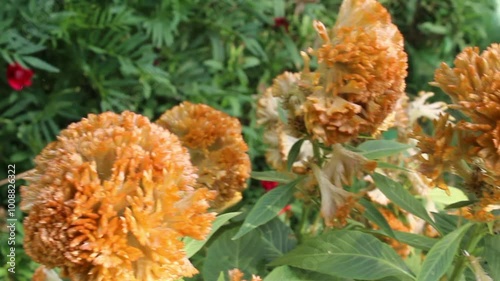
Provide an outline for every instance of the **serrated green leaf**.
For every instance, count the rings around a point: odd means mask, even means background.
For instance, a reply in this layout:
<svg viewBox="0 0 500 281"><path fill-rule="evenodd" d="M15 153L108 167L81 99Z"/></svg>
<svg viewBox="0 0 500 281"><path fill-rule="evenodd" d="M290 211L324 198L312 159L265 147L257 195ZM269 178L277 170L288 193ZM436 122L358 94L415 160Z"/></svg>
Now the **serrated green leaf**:
<svg viewBox="0 0 500 281"><path fill-rule="evenodd" d="M228 213L217 216L212 225L210 233L207 235L206 239L202 240L198 240L188 237L184 239L186 256L189 258L198 252L208 241L213 234L228 221L232 218L236 217L238 215L242 212L231 212L233 213Z"/></svg>
<svg viewBox="0 0 500 281"><path fill-rule="evenodd" d="M275 259L279 257L288 252L296 246L297 240L293 232L290 227L277 218L276 218L265 224L260 226L258 229L261 233L261 237L263 242L265 246L264 253L266 259L271 260Z"/></svg>
<svg viewBox="0 0 500 281"><path fill-rule="evenodd" d="M372 160L373 159L378 159L400 153L412 147L411 145L401 143L391 140L370 140L358 145L357 149L361 150L361 154L367 158Z"/></svg>
<svg viewBox="0 0 500 281"><path fill-rule="evenodd" d="M278 215L278 214L292 198L295 190L294 187L303 178L299 178L289 183L279 186L265 194L258 200L246 218L243 224L233 239L238 239L255 228L266 223Z"/></svg>
<svg viewBox="0 0 500 281"><path fill-rule="evenodd" d="M484 258L487 263L487 271L494 280L500 280L500 235L487 235L484 239L484 255L483 253Z"/></svg>
<svg viewBox="0 0 500 281"><path fill-rule="evenodd" d="M415 278L402 259L395 252L391 247L369 234L357 231L347 230L340 230L336 231L331 231L325 234L306 241L287 254L271 263L271 265L288 265L338 277L368 280L375 280L392 276L398 277L402 280L415 280Z"/></svg>
<svg viewBox="0 0 500 281"><path fill-rule="evenodd" d="M300 139L294 143L291 148L288 154L287 161L287 170L290 171L299 154L300 154L301 147L305 140L306 139Z"/></svg>
<svg viewBox="0 0 500 281"><path fill-rule="evenodd" d="M262 252L263 246L261 240L259 231L254 231L237 240L230 239L236 234L237 228L234 228L226 231L219 236L217 238L208 248L207 255L202 270L203 280L216 280L218 277L221 271L226 275L228 271L237 268L246 273L246 276L250 276L258 272L257 267L262 257Z"/></svg>
<svg viewBox="0 0 500 281"><path fill-rule="evenodd" d="M473 224L467 224L445 236L431 248L424 261L420 272L417 278L417 281L437 281L445 274L449 267L451 265L456 254L462 238L465 233Z"/></svg>
<svg viewBox="0 0 500 281"><path fill-rule="evenodd" d="M379 226L386 234L388 236L392 238L396 239L395 235L390 226L385 218L381 213L373 204L373 203L363 198L359 201L365 208L365 210L363 214L367 219L373 222Z"/></svg>
<svg viewBox="0 0 500 281"><path fill-rule="evenodd" d="M53 72L58 73L60 70L46 62L35 57L28 56L24 56L22 59L28 64L35 68L36 68L50 72Z"/></svg>
<svg viewBox="0 0 500 281"><path fill-rule="evenodd" d="M291 173L286 173L275 171L266 171L260 172L256 171L252 171L250 176L254 179L268 181L275 181L281 183L287 183L296 178L296 175Z"/></svg>
<svg viewBox="0 0 500 281"><path fill-rule="evenodd" d="M414 197L399 183L392 180L385 176L378 173L374 173L372 177L377 187L378 188L394 203L403 209L419 217L438 229L436 225L425 209L421 202L420 202Z"/></svg>

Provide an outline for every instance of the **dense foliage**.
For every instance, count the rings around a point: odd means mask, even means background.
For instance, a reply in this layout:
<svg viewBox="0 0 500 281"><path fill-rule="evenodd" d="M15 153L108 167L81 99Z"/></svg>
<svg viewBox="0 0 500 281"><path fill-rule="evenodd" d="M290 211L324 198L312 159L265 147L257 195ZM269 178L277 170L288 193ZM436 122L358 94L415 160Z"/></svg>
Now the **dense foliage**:
<svg viewBox="0 0 500 281"><path fill-rule="evenodd" d="M0 97L0 168L14 163L18 174L33 168L35 156L65 128L90 113L133 111L155 120L166 110L186 100L209 105L239 119L243 126L243 135L248 146L253 172L270 170L264 159L265 146L262 141L262 130L256 123L256 94L263 92L282 71L299 71L304 65L299 51L320 44L311 21L318 19L330 27L335 21L341 0L262 0L256 1L234 0L167 0L159 1L145 0L85 1L63 0L6 0L0 9ZM240 229L243 222L264 192L258 180L252 179L242 201L217 219L218 227L231 219L231 223L220 228L210 239L207 245L190 244L193 264L201 271L191 280L217 280L222 272L227 276L227 270L237 268L245 272L247 278L254 274L274 280L351 280L322 275L332 272L362 271L359 267L331 268L320 255L308 264L303 263L304 256L324 248L334 251L355 242L367 255L383 253L379 263L390 263L394 271L390 275L375 269L368 275L359 274L348 278L378 280L390 276L414 279L409 271L419 272L420 264L417 255L438 244L443 252L455 250L471 226L467 224L455 230L457 216L436 215L436 227L444 239L405 235L401 232L388 234L416 248L415 252L405 264L391 249L370 234L359 232L354 236L345 230L338 230L305 243L308 237L301 237L304 220L315 216L301 211L301 205L293 204L281 219L263 219L256 229ZM422 90L434 90L439 101L449 99L441 91L428 85L441 62L451 63L459 52L467 46L477 46L483 49L493 42L500 42L500 5L493 0L478 1L386 0L380 2L388 9L404 38L409 64L406 90L412 97ZM8 280L28 280L37 266L24 252L21 246L17 247L17 274L8 274L5 259L8 251L4 224L0 222L1 278ZM17 92L9 81L9 66L16 63L34 72L31 85L26 84ZM293 196L293 192L283 193L276 187L259 206L271 205L281 210ZM23 244L22 213L17 211L17 245ZM418 204L416 215L421 215L421 204L413 199L400 204ZM276 174L266 174L256 178L277 181ZM482 247L498 242L498 236L491 236ZM298 182L283 180L289 190ZM450 255L436 257L446 265ZM1 168L0 178L7 178L7 168ZM380 220L380 213L373 211L371 220ZM1 205L6 206L7 198L2 190ZM473 280L472 271L468 269L466 279ZM385 182L381 185L392 186L395 182ZM489 273L500 279L498 271ZM295 247L292 255L283 255ZM377 234L388 230L381 227ZM473 231L487 231L477 227ZM377 181L388 181L384 176ZM486 252L492 258L495 252ZM318 65L312 61L312 69Z"/></svg>

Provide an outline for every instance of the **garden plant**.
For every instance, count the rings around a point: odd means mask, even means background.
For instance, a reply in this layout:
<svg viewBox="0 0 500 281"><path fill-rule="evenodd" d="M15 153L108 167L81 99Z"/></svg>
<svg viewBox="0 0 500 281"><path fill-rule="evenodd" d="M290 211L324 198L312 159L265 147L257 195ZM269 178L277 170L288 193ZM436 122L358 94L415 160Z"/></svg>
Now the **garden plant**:
<svg viewBox="0 0 500 281"><path fill-rule="evenodd" d="M6 72L0 83L0 192L0 244L0 280L72 280L343 281L353 280L482 281L500 280L500 46L500 5L499 1L367 0L257 0L184 0L141 1L7 0L0 8L0 60Z"/></svg>

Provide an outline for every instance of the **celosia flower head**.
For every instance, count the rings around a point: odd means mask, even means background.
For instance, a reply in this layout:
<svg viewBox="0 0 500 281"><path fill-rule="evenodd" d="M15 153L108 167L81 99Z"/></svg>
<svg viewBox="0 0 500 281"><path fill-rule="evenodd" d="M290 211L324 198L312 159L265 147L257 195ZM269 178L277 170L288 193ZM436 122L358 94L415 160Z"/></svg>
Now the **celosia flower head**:
<svg viewBox="0 0 500 281"><path fill-rule="evenodd" d="M467 138L471 146L468 154L469 158L480 158L484 163L484 167L494 174L500 175L500 44L492 44L488 49L480 54L478 48L469 47L457 56L454 62L456 68L451 68L444 63L435 73L435 81L434 85L438 86L450 96L455 103L449 107L460 110L470 118L470 122L462 122L456 125L467 133Z"/></svg>
<svg viewBox="0 0 500 281"><path fill-rule="evenodd" d="M191 276L198 272L186 258L180 238L186 236L201 239L208 233L215 214L206 212L213 195L208 189L195 189L196 175L187 151L181 144L176 136L149 121L146 117L129 112L118 114L109 112L98 115L91 115L77 123L72 124L60 133L58 140L48 145L35 160L36 166L28 180L30 184L22 188L22 209L30 213L24 222L25 232L24 250L36 261L49 267L61 267L63 273L73 280L175 280L183 276Z"/></svg>
<svg viewBox="0 0 500 281"><path fill-rule="evenodd" d="M322 46L315 50L311 51L311 55L317 56L319 64L319 82L301 83L308 93L307 100L305 104L305 124L308 131L311 135L327 144L342 143L354 138L361 133L372 134L393 109L399 97L404 93L407 64L407 56L403 49L403 39L397 28L391 21L390 15L382 5L374 0L345 0L342 5L335 26L329 31L322 23L315 21L314 25L323 42ZM308 76L315 79L315 76Z"/></svg>
<svg viewBox="0 0 500 281"><path fill-rule="evenodd" d="M221 210L230 206L241 200L241 193L246 187L246 180L250 177L251 163L247 153L248 147L243 139L241 125L237 119L203 104L194 104L186 102L165 112L155 123L177 135L184 146L189 150L193 165L197 168L198 178L197 187L207 187L218 192L217 198L212 205L216 208Z"/></svg>

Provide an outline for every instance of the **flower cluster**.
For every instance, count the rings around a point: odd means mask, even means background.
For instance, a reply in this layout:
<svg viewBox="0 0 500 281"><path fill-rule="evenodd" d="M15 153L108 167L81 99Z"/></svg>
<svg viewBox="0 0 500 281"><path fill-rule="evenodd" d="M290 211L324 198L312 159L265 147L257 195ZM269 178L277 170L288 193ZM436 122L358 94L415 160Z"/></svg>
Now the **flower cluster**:
<svg viewBox="0 0 500 281"><path fill-rule="evenodd" d="M317 21L313 24L324 43L317 49L311 50L310 54L318 58L319 68L311 74L308 69L304 70L299 86L305 100L302 110L304 117L305 128L312 137L328 144L341 143L354 139L360 134L372 134L393 109L399 97L404 95L405 84L404 79L407 74L407 56L403 49L403 39L397 28L391 21L389 13L381 4L375 1L365 1L354 0L343 2L335 25L330 31L321 23Z"/></svg>
<svg viewBox="0 0 500 281"><path fill-rule="evenodd" d="M448 189L442 174L449 172L460 176L464 182L464 189L477 199L478 203L468 209L471 218L475 218L479 220L493 220L493 215L488 211L488 206L500 203L500 82L500 45L494 44L480 54L478 48L468 47L456 57L454 69L443 63L440 68L436 70L433 85L439 86L444 92L450 96L454 103L448 107L460 110L468 117L468 121L463 121L453 124L447 114L435 122L434 135L428 136L420 132L416 133L422 155L418 157L422 163L420 171L432 180L441 188Z"/></svg>
<svg viewBox="0 0 500 281"><path fill-rule="evenodd" d="M178 136L156 124L152 124L146 117L131 112L92 114L62 131L57 140L49 144L35 160L36 166L27 178L29 185L22 187L21 209L29 213L24 222L25 232L25 250L35 261L44 265L39 271L39 279L50 273L46 268L60 267L63 275L75 280L175 280L184 276L192 276L198 272L185 256L182 237L205 239L216 214L207 210L213 205L219 206L229 199L234 200L236 192L243 189L250 168L246 145L241 138L241 127L236 120L206 106L185 104L164 115L157 123L172 125L172 129ZM187 122L189 130L185 131L179 121ZM215 127L224 128L227 134L217 131ZM216 122L211 127L209 122Z"/></svg>
<svg viewBox="0 0 500 281"><path fill-rule="evenodd" d="M375 0L347 0L342 3L336 24L329 30L320 22L315 20L313 24L322 41L319 47L301 53L304 63L304 69L298 73L285 72L274 79L272 86L260 95L257 105L258 123L265 128L264 141L268 146L266 157L269 164L277 170L285 170L291 148L300 138L304 141L292 167L295 173L307 174L308 184L315 183L319 188L321 195L321 212L327 225L333 225L335 220L344 220L348 213L347 207L355 203L357 197L342 188L344 184L349 184L354 176L361 172L373 172L377 163L368 160L359 154L346 149L342 144L356 140L360 134L374 134L380 129L383 122L394 110L400 98L404 96L405 80L407 73L407 56L403 49L403 38L384 7ZM310 69L311 58L317 59L318 67L315 71Z"/></svg>
<svg viewBox="0 0 500 281"><path fill-rule="evenodd" d="M130 112L125 112L120 115L108 112L98 115L91 115L63 130L57 140L46 147L36 159L36 167L29 179L30 185L22 188L22 209L30 213L25 222L25 250L34 260L51 268L58 266L62 268L62 272L73 280L147 280L152 279L173 280L182 276L191 276L198 272L183 254L183 244L178 238L186 236L202 239L208 232L215 215L206 211L215 194L206 189L195 189L196 173L189 160L189 155L176 136L151 123L147 118Z"/></svg>
<svg viewBox="0 0 500 281"><path fill-rule="evenodd" d="M206 187L217 192L217 198L212 205L220 211L240 201L242 197L241 193L246 187L246 181L250 175L251 165L249 157L246 153L248 148L241 135L241 125L237 119L203 104L194 104L186 102L173 108L164 113L156 123L162 127L167 129L178 136L183 146L188 148L193 165L197 168L198 179L197 187Z"/></svg>

